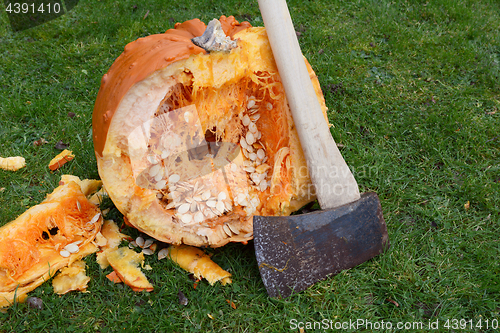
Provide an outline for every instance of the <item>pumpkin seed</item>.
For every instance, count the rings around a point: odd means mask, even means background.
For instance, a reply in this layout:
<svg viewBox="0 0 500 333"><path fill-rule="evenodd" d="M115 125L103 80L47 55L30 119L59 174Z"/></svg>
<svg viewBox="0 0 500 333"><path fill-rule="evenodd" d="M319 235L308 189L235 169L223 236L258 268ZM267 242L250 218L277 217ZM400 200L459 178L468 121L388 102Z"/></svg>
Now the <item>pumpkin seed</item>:
<svg viewBox="0 0 500 333"><path fill-rule="evenodd" d="M247 109L249 109L253 108L256 104L255 100L253 99L249 99L248 103L247 104Z"/></svg>
<svg viewBox="0 0 500 333"><path fill-rule="evenodd" d="M168 255L168 248L165 248L161 249L158 253L158 260L160 260L166 258Z"/></svg>
<svg viewBox="0 0 500 333"><path fill-rule="evenodd" d="M131 241L130 243L129 241L129 248L133 248L138 247L137 243L135 241Z"/></svg>
<svg viewBox="0 0 500 333"><path fill-rule="evenodd" d="M253 161L255 161L257 158L257 154L253 153L249 153L249 159Z"/></svg>
<svg viewBox="0 0 500 333"><path fill-rule="evenodd" d="M243 125L245 126L249 126L249 125L251 122L251 120L249 116L248 115L244 115L242 121Z"/></svg>
<svg viewBox="0 0 500 333"><path fill-rule="evenodd" d="M269 184L265 181L262 181L259 186L260 191L263 192L267 189L268 185Z"/></svg>
<svg viewBox="0 0 500 333"><path fill-rule="evenodd" d="M248 145L251 145L256 141L254 135L253 136L252 132L247 132L246 137L247 138L245 138Z"/></svg>
<svg viewBox="0 0 500 333"><path fill-rule="evenodd" d="M148 162L152 164L157 164L158 162L158 161L155 155L148 155L147 158Z"/></svg>
<svg viewBox="0 0 500 333"><path fill-rule="evenodd" d="M240 143L241 147L248 150L248 145L244 137L242 136L240 139Z"/></svg>
<svg viewBox="0 0 500 333"><path fill-rule="evenodd" d="M162 199L164 195L163 194L159 192L159 193L156 194L157 199L161 199L160 200Z"/></svg>
<svg viewBox="0 0 500 333"><path fill-rule="evenodd" d="M161 180L157 182L155 186L156 189L161 190L166 188L167 182L166 180Z"/></svg>
<svg viewBox="0 0 500 333"><path fill-rule="evenodd" d="M255 134L258 130L258 129L255 123L251 122L250 123L248 126L249 131Z"/></svg>
<svg viewBox="0 0 500 333"><path fill-rule="evenodd" d="M260 116L262 116L258 113L254 113L256 114L252 114L250 117L250 120L254 122L255 122L260 119Z"/></svg>
<svg viewBox="0 0 500 333"><path fill-rule="evenodd" d="M155 177L157 175L161 168L161 165L160 164L156 164L152 166L149 170L149 174L151 177Z"/></svg>
<svg viewBox="0 0 500 333"><path fill-rule="evenodd" d="M181 221L186 224L190 223L191 221L192 223L193 217L191 214L185 214L181 216Z"/></svg>
<svg viewBox="0 0 500 333"><path fill-rule="evenodd" d="M244 170L249 173L251 173L255 172L256 168L255 170L255 167L251 166L247 167L245 167Z"/></svg>
<svg viewBox="0 0 500 333"><path fill-rule="evenodd" d="M98 221L101 214L102 213L98 213L88 222L86 223L89 224L93 224L97 222Z"/></svg>
<svg viewBox="0 0 500 333"><path fill-rule="evenodd" d="M143 237L140 236L136 238L135 242L138 246L142 248L143 246L144 248L145 241Z"/></svg>
<svg viewBox="0 0 500 333"><path fill-rule="evenodd" d="M158 182L163 179L163 173L160 171L154 178L155 181Z"/></svg>
<svg viewBox="0 0 500 333"><path fill-rule="evenodd" d="M72 254L68 251L66 250L62 250L59 252L61 256L66 258L70 256Z"/></svg>
<svg viewBox="0 0 500 333"><path fill-rule="evenodd" d="M203 221L205 218L205 216L203 216L203 212L200 211L195 214L194 215L194 221L197 223L203 222Z"/></svg>
<svg viewBox="0 0 500 333"><path fill-rule="evenodd" d="M146 255L150 255L154 254L154 251L148 248L146 248L142 250L142 254L143 253Z"/></svg>
<svg viewBox="0 0 500 333"><path fill-rule="evenodd" d="M260 176L260 174L256 173L252 173L250 176L251 180L257 185L259 185L260 181L261 181Z"/></svg>
<svg viewBox="0 0 500 333"><path fill-rule="evenodd" d="M190 206L190 211L194 213L195 212L197 211L197 203L194 201L193 201Z"/></svg>
<svg viewBox="0 0 500 333"><path fill-rule="evenodd" d="M264 158L266 155L264 150L263 149L259 149L258 151L257 149L257 156L260 160L264 159Z"/></svg>
<svg viewBox="0 0 500 333"><path fill-rule="evenodd" d="M220 192L218 195L218 200L221 201L225 200L227 197L226 193L224 192Z"/></svg>
<svg viewBox="0 0 500 333"><path fill-rule="evenodd" d="M197 195L193 197L194 201L199 202L203 201L202 197L198 195Z"/></svg>
<svg viewBox="0 0 500 333"><path fill-rule="evenodd" d="M225 207L224 202L222 201L217 201L216 206L215 206L218 211L222 214L224 213Z"/></svg>
<svg viewBox="0 0 500 333"><path fill-rule="evenodd" d="M77 199L76 204L78 211L81 211L81 205L79 201Z"/></svg>
<svg viewBox="0 0 500 333"><path fill-rule="evenodd" d="M269 102L267 102L266 105L266 109L268 110L272 110L273 109L273 105Z"/></svg>
<svg viewBox="0 0 500 333"><path fill-rule="evenodd" d="M243 193L239 193L236 198L236 201L239 202L245 200L246 200L246 195Z"/></svg>
<svg viewBox="0 0 500 333"><path fill-rule="evenodd" d="M183 214L187 213L190 209L190 204L186 203L183 204L182 204L178 207L177 211L179 214Z"/></svg>
<svg viewBox="0 0 500 333"><path fill-rule="evenodd" d="M211 193L210 190L207 190L201 194L203 195L201 196L202 200L206 201L207 200L211 197Z"/></svg>
<svg viewBox="0 0 500 333"><path fill-rule="evenodd" d="M237 203L242 206L248 206L247 195L243 193L239 193L237 197Z"/></svg>
<svg viewBox="0 0 500 333"><path fill-rule="evenodd" d="M64 248L64 250L65 250L71 253L75 253L79 252L79 248L78 245L77 245L73 243L69 243L71 244L67 244Z"/></svg>
<svg viewBox="0 0 500 333"><path fill-rule="evenodd" d="M201 223L204 219L204 217L203 212L199 211L194 215L194 221L197 223Z"/></svg>
<svg viewBox="0 0 500 333"><path fill-rule="evenodd" d="M142 247L145 248L149 248L153 243L154 242L153 239L149 239L145 240L145 241Z"/></svg>
<svg viewBox="0 0 500 333"><path fill-rule="evenodd" d="M168 182L172 184L176 183L180 180L180 176L177 174L173 174L168 178Z"/></svg>
<svg viewBox="0 0 500 333"><path fill-rule="evenodd" d="M231 231L227 225L228 224L223 224L222 228L226 234L230 237L234 236L233 235Z"/></svg>
<svg viewBox="0 0 500 333"><path fill-rule="evenodd" d="M248 153L254 153L255 151L254 147L252 146L254 145L248 145L246 150L247 150Z"/></svg>
<svg viewBox="0 0 500 333"><path fill-rule="evenodd" d="M255 171L259 173L263 173L269 169L270 169L270 166L269 165L264 163L260 165L255 168Z"/></svg>
<svg viewBox="0 0 500 333"><path fill-rule="evenodd" d="M238 235L240 233L238 229L234 226L230 225L232 224L227 224L229 228L234 234Z"/></svg>
<svg viewBox="0 0 500 333"><path fill-rule="evenodd" d="M212 208L215 207L216 207L216 201L214 200L208 200L206 203L207 206Z"/></svg>
<svg viewBox="0 0 500 333"><path fill-rule="evenodd" d="M214 217L215 216L211 209L209 208L207 208L203 210L203 213L205 217L209 219Z"/></svg>
<svg viewBox="0 0 500 333"><path fill-rule="evenodd" d="M245 238L252 237L253 236L253 232L249 232L251 233L248 233L242 236Z"/></svg>

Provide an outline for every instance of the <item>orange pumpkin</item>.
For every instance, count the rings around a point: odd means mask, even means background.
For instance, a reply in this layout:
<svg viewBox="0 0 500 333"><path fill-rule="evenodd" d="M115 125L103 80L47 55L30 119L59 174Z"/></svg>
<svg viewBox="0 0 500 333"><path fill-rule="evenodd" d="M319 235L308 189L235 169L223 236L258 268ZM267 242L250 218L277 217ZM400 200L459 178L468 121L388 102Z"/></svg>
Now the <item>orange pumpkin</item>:
<svg viewBox="0 0 500 333"><path fill-rule="evenodd" d="M222 16L219 23L230 44L237 46L229 50L209 52L193 43L192 39L203 34L207 26L197 19L179 23L165 33L141 38L129 44L103 77L93 113L93 138L99 173L109 196L131 225L157 239L168 243L218 247L231 242L245 242L253 238L252 215L287 215L315 199L305 161L265 30L261 27L253 27L247 22L238 23L233 17ZM325 102L316 76L305 59L319 101L327 121ZM210 39L216 44L225 36Z"/></svg>

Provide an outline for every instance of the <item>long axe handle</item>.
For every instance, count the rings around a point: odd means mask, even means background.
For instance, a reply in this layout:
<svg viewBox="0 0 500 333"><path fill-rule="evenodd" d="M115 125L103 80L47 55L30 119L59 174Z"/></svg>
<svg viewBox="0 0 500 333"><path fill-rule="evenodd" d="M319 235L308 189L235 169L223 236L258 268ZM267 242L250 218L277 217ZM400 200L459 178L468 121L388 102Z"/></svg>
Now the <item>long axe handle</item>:
<svg viewBox="0 0 500 333"><path fill-rule="evenodd" d="M322 209L334 208L358 200L360 195L357 183L334 141L324 117L303 57L285 0L258 0L259 6L273 53L278 69L301 144L307 163L309 174L316 191L317 198Z"/></svg>

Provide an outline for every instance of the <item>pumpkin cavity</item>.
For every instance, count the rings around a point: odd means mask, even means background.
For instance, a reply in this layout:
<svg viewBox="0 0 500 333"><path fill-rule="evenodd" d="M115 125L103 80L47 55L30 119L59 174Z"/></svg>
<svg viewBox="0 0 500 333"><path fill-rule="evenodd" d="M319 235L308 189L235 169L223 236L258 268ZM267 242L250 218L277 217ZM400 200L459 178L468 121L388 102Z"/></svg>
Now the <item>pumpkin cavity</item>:
<svg viewBox="0 0 500 333"><path fill-rule="evenodd" d="M290 190L286 185L290 178L291 165L288 156L288 121L285 116L286 101L278 77L261 71L231 84L224 85L217 89L213 87L194 87L192 74L185 70L171 87L159 105L152 119L134 130L129 137L129 153L138 186L156 191L156 197L161 206L173 216L173 222L182 225L199 225L211 228L219 228L223 237L232 237L241 233L237 223L256 213L261 213L265 202L269 200L290 200ZM141 154L130 147L138 146L138 137L142 137ZM267 214L275 212L264 209Z"/></svg>

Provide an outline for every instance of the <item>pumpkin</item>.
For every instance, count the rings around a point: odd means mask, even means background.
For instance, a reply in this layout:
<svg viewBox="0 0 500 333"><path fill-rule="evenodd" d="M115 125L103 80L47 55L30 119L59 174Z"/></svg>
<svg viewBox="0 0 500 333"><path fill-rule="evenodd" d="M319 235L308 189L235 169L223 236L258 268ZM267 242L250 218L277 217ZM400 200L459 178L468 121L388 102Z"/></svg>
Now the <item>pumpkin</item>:
<svg viewBox="0 0 500 333"><path fill-rule="evenodd" d="M103 77L93 111L93 139L99 174L110 197L130 225L158 240L173 244L219 247L231 242L245 242L253 238L252 215L287 215L315 199L305 160L264 27L253 27L247 22L240 23L233 18L223 16L207 25L196 19L177 24L165 33L147 36L128 44ZM327 123L325 102L315 73L304 58Z"/></svg>

